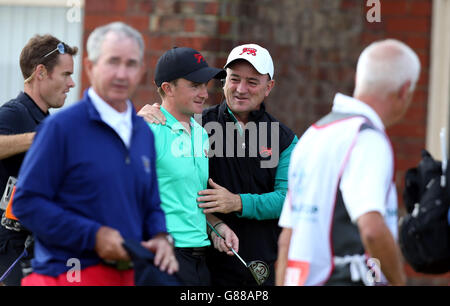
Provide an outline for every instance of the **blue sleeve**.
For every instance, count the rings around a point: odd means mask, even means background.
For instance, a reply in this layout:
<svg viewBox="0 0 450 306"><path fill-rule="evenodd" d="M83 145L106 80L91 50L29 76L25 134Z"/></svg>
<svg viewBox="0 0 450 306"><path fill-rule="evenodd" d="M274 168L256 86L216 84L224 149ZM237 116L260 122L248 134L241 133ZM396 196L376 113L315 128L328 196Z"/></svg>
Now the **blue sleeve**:
<svg viewBox="0 0 450 306"><path fill-rule="evenodd" d="M156 169L156 152L154 144L154 137L152 137L151 144L151 152L152 150L151 159L151 186L149 189L149 193L146 199L149 203L147 204L148 209L146 213L147 215L145 223L145 228L147 229L147 233L144 234L144 239L146 240L151 238L158 233L167 232L165 215L163 210L161 208L161 202L159 192Z"/></svg>
<svg viewBox="0 0 450 306"><path fill-rule="evenodd" d="M288 188L288 171L291 153L298 141L297 135L295 136L291 144L280 155L279 163L276 171L275 178L274 191L269 193L261 194L240 194L242 202L242 214L237 216L252 219L262 220L271 219L279 219Z"/></svg>
<svg viewBox="0 0 450 306"><path fill-rule="evenodd" d="M64 180L66 168L65 155L65 136L62 128L53 121L46 120L39 128L32 145L27 153L19 173L17 188L13 203L13 212L23 225L49 246L63 247L77 254L84 250L95 248L96 234L101 225L89 219L64 209L64 204L54 202L55 195L58 188Z"/></svg>

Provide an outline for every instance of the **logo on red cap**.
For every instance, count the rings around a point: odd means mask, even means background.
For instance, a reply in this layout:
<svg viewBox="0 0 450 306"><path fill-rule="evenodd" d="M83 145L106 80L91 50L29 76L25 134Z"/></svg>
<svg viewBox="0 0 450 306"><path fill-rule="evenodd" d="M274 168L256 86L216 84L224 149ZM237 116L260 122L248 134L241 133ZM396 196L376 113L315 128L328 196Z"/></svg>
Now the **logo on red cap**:
<svg viewBox="0 0 450 306"><path fill-rule="evenodd" d="M197 63L200 63L201 61L205 61L204 57L199 53L195 53L197 54L194 54L194 56L197 60Z"/></svg>
<svg viewBox="0 0 450 306"><path fill-rule="evenodd" d="M248 53L246 54L250 55L256 56L257 49L251 48L243 48L242 53L238 54L241 55L245 53Z"/></svg>

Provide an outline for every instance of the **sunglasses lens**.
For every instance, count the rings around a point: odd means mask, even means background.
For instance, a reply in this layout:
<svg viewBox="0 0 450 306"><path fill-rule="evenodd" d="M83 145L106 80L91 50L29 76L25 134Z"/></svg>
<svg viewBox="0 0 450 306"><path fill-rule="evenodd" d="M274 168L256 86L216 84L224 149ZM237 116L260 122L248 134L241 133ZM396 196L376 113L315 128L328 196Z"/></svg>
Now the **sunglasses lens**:
<svg viewBox="0 0 450 306"><path fill-rule="evenodd" d="M57 48L60 54L64 54L65 53L65 49L63 44L62 43L58 43Z"/></svg>

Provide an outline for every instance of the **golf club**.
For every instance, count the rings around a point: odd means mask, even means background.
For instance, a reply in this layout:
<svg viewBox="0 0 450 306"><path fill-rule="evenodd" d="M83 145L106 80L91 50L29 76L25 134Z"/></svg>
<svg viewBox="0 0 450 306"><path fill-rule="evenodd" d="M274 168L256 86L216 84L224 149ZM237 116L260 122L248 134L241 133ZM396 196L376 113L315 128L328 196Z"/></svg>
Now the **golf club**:
<svg viewBox="0 0 450 306"><path fill-rule="evenodd" d="M260 260L254 260L247 264L243 259L231 246L230 249L239 260L244 264L246 268L248 268L258 285L262 285L267 279L269 275L270 271L268 265L264 262ZM215 229L209 222L207 222L208 226L222 239L225 240Z"/></svg>

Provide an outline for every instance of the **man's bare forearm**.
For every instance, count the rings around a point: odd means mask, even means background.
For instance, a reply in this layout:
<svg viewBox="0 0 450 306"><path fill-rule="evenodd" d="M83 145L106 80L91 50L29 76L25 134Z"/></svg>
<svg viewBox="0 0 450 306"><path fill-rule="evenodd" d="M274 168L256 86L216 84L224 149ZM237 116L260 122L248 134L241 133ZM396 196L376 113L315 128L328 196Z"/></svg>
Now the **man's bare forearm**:
<svg viewBox="0 0 450 306"><path fill-rule="evenodd" d="M279 237L278 246L278 254L275 271L276 273L276 286L283 286L284 284L286 270L287 266L288 258L288 254L292 232L292 229L288 228L283 228L283 229Z"/></svg>
<svg viewBox="0 0 450 306"><path fill-rule="evenodd" d="M357 221L360 228L361 238L366 250L372 257L377 259L380 261L381 269L391 285L405 285L406 281L406 277L404 272L403 265L399 248L387 226L385 224L380 214L371 212L364 215Z"/></svg>
<svg viewBox="0 0 450 306"><path fill-rule="evenodd" d="M28 133L12 135L0 135L0 159L4 159L14 155L22 153L27 151L30 147L34 138L35 132Z"/></svg>

